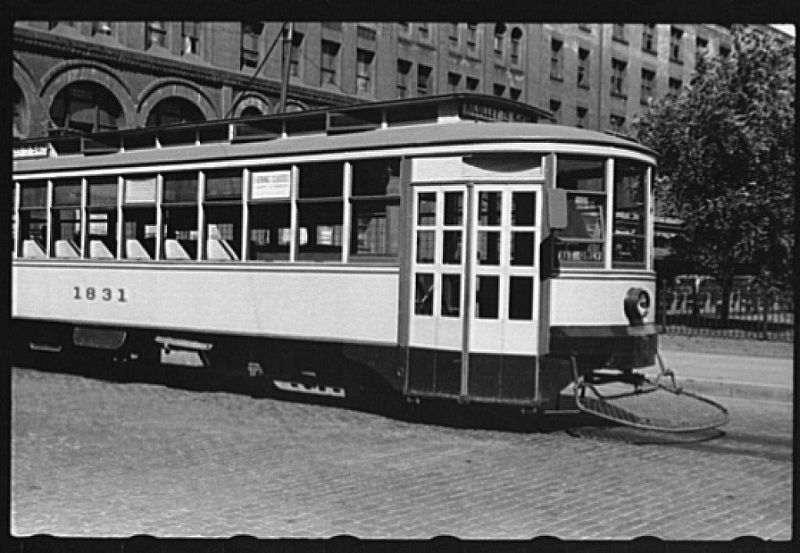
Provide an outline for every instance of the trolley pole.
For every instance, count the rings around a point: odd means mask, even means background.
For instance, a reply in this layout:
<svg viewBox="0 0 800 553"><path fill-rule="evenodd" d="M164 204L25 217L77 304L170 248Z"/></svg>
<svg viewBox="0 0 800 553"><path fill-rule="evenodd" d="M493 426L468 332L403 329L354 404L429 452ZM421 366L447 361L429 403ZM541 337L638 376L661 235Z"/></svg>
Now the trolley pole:
<svg viewBox="0 0 800 553"><path fill-rule="evenodd" d="M280 97L280 106L279 113L286 113L286 105L289 79L290 75L291 61L291 49L293 37L293 22L289 22L288 26L282 27L283 39L281 92Z"/></svg>

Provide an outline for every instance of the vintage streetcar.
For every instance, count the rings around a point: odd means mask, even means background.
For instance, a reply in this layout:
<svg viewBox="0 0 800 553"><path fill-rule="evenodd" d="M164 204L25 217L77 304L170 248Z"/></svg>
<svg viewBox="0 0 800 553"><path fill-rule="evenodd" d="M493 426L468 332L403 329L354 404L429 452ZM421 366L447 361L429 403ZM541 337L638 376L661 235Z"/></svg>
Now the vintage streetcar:
<svg viewBox="0 0 800 553"><path fill-rule="evenodd" d="M435 398L462 403L503 405L542 415L576 409L649 427L696 428L692 421L670 426L654 418L619 413L622 399L654 390L682 391L642 376L635 369L657 365L657 331L654 323L653 194L654 152L636 142L610 134L544 123L548 113L518 102L483 95L453 94L286 114L21 141L13 146L14 224L12 307L15 364L61 370L104 366L116 378L168 380L179 373L195 383L226 380L251 393L308 394L361 403L392 396L414 402ZM629 383L634 392L609 396L590 394L605 381ZM562 389L575 389L573 401L565 401Z"/></svg>

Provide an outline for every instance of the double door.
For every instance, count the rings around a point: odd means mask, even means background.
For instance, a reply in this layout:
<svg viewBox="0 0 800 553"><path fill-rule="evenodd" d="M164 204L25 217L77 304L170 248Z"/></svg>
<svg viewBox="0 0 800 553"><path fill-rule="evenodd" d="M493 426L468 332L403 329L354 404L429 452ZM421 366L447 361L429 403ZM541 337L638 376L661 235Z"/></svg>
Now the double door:
<svg viewBox="0 0 800 553"><path fill-rule="evenodd" d="M531 360L537 351L539 299L539 251L541 211L541 184L476 184L414 187L414 198L410 322L409 326L410 366L409 391L468 396L507 396L503 389L503 366L523 366L532 375L527 359ZM507 371L507 387L511 373Z"/></svg>

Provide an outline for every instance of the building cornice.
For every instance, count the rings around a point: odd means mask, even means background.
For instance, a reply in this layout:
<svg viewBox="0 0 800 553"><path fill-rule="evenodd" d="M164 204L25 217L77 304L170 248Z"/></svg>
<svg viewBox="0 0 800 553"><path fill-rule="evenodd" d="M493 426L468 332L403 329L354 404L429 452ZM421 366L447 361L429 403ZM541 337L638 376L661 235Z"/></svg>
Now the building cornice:
<svg viewBox="0 0 800 553"><path fill-rule="evenodd" d="M14 51L54 54L59 58L72 59L82 58L104 63L114 68L159 76L181 77L203 85L218 86L227 85L237 89L246 89L276 96L280 94L280 80L261 77L254 79L241 73L200 63L192 63L168 57L130 49L122 45L113 45L96 43L67 36L16 26L14 30L13 43ZM359 102L355 97L310 88L294 84L289 84L289 95L291 99L308 103L334 106L349 105Z"/></svg>

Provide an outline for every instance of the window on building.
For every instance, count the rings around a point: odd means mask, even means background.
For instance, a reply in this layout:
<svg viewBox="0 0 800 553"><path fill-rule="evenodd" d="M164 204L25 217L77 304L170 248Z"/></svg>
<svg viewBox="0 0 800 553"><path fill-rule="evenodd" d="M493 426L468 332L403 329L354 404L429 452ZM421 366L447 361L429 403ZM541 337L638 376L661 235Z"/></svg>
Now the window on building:
<svg viewBox="0 0 800 553"><path fill-rule="evenodd" d="M431 67L420 64L417 71L417 95L426 95L431 93L431 75L432 69Z"/></svg>
<svg viewBox="0 0 800 553"><path fill-rule="evenodd" d="M506 25L502 23L496 23L494 31L494 47L495 57L499 60L503 60L504 50L505 35L506 29Z"/></svg>
<svg viewBox="0 0 800 553"><path fill-rule="evenodd" d="M556 187L566 190L568 211L567 228L555 232L557 239L556 246L557 258L562 265L583 266L604 266L604 243L606 232L606 207L605 160L601 158L578 156L560 155L557 159Z"/></svg>
<svg viewBox="0 0 800 553"><path fill-rule="evenodd" d="M696 38L696 56L698 59L707 55L708 53L708 46L709 44L707 39L698 35Z"/></svg>
<svg viewBox="0 0 800 553"><path fill-rule="evenodd" d="M116 176L90 177L87 183L87 241L88 249L87 258L115 258L117 251L117 208L118 184Z"/></svg>
<svg viewBox="0 0 800 553"><path fill-rule="evenodd" d="M673 78L669 78L668 84L669 94L678 96L681 92L682 87L682 83L681 79Z"/></svg>
<svg viewBox="0 0 800 553"><path fill-rule="evenodd" d="M92 35L100 35L111 36L113 33L113 29L111 21L96 21L92 23Z"/></svg>
<svg viewBox="0 0 800 553"><path fill-rule="evenodd" d="M521 46L523 34L522 30L518 27L515 27L511 33L511 39L510 60L512 64L516 65L520 63L521 57Z"/></svg>
<svg viewBox="0 0 800 553"><path fill-rule="evenodd" d="M244 22L241 27L242 38L241 51L241 68L254 68L258 66L260 55L260 39L263 29L263 23L259 22Z"/></svg>
<svg viewBox="0 0 800 553"><path fill-rule="evenodd" d="M549 109L552 114L553 120L556 124L561 122L561 105L562 105L561 101L551 99L549 102Z"/></svg>
<svg viewBox="0 0 800 553"><path fill-rule="evenodd" d="M53 194L51 216L52 233L51 252L51 257L68 258L81 257L81 220L82 188L81 179L71 179L57 180L53 182Z"/></svg>
<svg viewBox="0 0 800 553"><path fill-rule="evenodd" d="M181 172L163 174L162 223L163 234L162 251L161 259L190 260L197 259L199 235L198 228L198 174L194 172Z"/></svg>
<svg viewBox="0 0 800 553"><path fill-rule="evenodd" d="M291 168L272 168L266 170L259 168L251 172L251 183L248 201L248 250L247 259L255 261L286 261L290 259L290 251L292 240L291 215Z"/></svg>
<svg viewBox="0 0 800 553"><path fill-rule="evenodd" d="M406 35L410 34L410 26L409 22L405 21L399 21L398 24L398 29L399 33Z"/></svg>
<svg viewBox="0 0 800 553"><path fill-rule="evenodd" d="M675 27L671 27L670 36L670 61L678 63L682 63L682 41L683 31L680 29Z"/></svg>
<svg viewBox="0 0 800 553"><path fill-rule="evenodd" d="M587 49L579 48L578 53L577 83L579 87L588 89L590 86L590 51Z"/></svg>
<svg viewBox="0 0 800 553"><path fill-rule="evenodd" d="M198 22L194 21L183 21L181 24L182 48L182 54L190 54L199 55L199 43Z"/></svg>
<svg viewBox="0 0 800 553"><path fill-rule="evenodd" d="M357 56L356 79L356 92L370 94L373 90L373 62L375 53L367 50L357 49Z"/></svg>
<svg viewBox="0 0 800 553"><path fill-rule="evenodd" d="M295 31L292 34L290 54L290 76L295 77L300 77L301 73L301 61L302 55L301 51L304 35Z"/></svg>
<svg viewBox="0 0 800 553"><path fill-rule="evenodd" d="M352 165L351 212L351 232L350 255L354 257L397 257L400 239L400 158L354 161Z"/></svg>
<svg viewBox="0 0 800 553"><path fill-rule="evenodd" d="M576 126L580 128L585 128L588 123L588 108L580 106L576 107Z"/></svg>
<svg viewBox="0 0 800 553"><path fill-rule="evenodd" d="M556 39L551 39L551 46L550 69L550 78L554 80L563 80L563 42Z"/></svg>
<svg viewBox="0 0 800 553"><path fill-rule="evenodd" d="M493 86L493 93L495 96L502 97L505 91L505 87L504 85L495 83Z"/></svg>
<svg viewBox="0 0 800 553"><path fill-rule="evenodd" d="M611 91L612 95L622 96L626 96L626 90L625 75L627 63L621 60L612 58Z"/></svg>
<svg viewBox="0 0 800 553"><path fill-rule="evenodd" d="M617 23L612 25L612 39L620 42L627 43L626 33L626 29L624 24L619 24Z"/></svg>
<svg viewBox="0 0 800 553"><path fill-rule="evenodd" d="M614 226L612 250L612 262L614 267L639 267L644 268L645 260L646 182L646 168L644 164L622 159L616 159L614 165Z"/></svg>
<svg viewBox="0 0 800 553"><path fill-rule="evenodd" d="M451 92L456 92L460 89L462 77L459 73L448 72L448 90Z"/></svg>
<svg viewBox="0 0 800 553"><path fill-rule="evenodd" d="M522 91L523 90L512 87L510 87L509 90L509 95L511 99L518 101L520 101L521 97Z"/></svg>
<svg viewBox="0 0 800 553"><path fill-rule="evenodd" d="M623 133L625 129L625 118L623 115L615 114L610 114L610 127L613 132Z"/></svg>
<svg viewBox="0 0 800 553"><path fill-rule="evenodd" d="M466 80L466 89L470 91L478 91L479 89L480 84L480 80L476 78L472 77L467 77Z"/></svg>
<svg viewBox="0 0 800 553"><path fill-rule="evenodd" d="M417 23L417 27L420 40L424 42L430 42L430 27L429 23Z"/></svg>
<svg viewBox="0 0 800 553"><path fill-rule="evenodd" d="M642 67L641 74L641 96L640 101L643 105L647 105L653 96L654 85L656 72Z"/></svg>
<svg viewBox="0 0 800 553"><path fill-rule="evenodd" d="M359 24L357 27L357 38L364 40L370 41L374 42L377 37L377 32L375 29L368 26Z"/></svg>
<svg viewBox="0 0 800 553"><path fill-rule="evenodd" d="M150 21L146 23L146 48L150 48L154 46L162 47L166 47L166 24L162 21Z"/></svg>
<svg viewBox="0 0 800 553"><path fill-rule="evenodd" d="M459 24L456 22L451 22L448 26L448 35L450 47L454 49L457 49L459 45Z"/></svg>
<svg viewBox="0 0 800 553"><path fill-rule="evenodd" d="M101 85L85 81L80 81L66 86L56 95L50 110L50 119L60 127L67 128L87 133L118 129L124 124L124 117L121 105L110 91Z"/></svg>
<svg viewBox="0 0 800 553"><path fill-rule="evenodd" d="M657 32L655 24L643 24L642 41L642 50L649 53L655 54L657 51Z"/></svg>
<svg viewBox="0 0 800 553"><path fill-rule="evenodd" d="M200 122L206 120L199 108L187 99L176 97L170 97L162 100L155 105L148 116L146 127L177 123L181 123Z"/></svg>
<svg viewBox="0 0 800 553"><path fill-rule="evenodd" d="M473 23L467 23L467 53L473 55L477 55L479 50L478 45L478 33L477 24Z"/></svg>
<svg viewBox="0 0 800 553"><path fill-rule="evenodd" d="M156 259L156 243L158 236L158 228L156 224L156 175L126 178L124 185L123 208L123 227L122 258L127 259Z"/></svg>
<svg viewBox="0 0 800 553"><path fill-rule="evenodd" d="M410 61L398 59L397 64L397 80L396 85L398 98L404 98L408 96L409 81L409 77L412 64Z"/></svg>
<svg viewBox="0 0 800 553"><path fill-rule="evenodd" d="M298 260L330 261L340 261L342 257L343 231L343 164L338 162L304 164L299 167L299 183L297 205L298 215Z"/></svg>
<svg viewBox="0 0 800 553"><path fill-rule="evenodd" d="M47 220L47 202L48 186L47 181L27 181L20 184L19 224L18 245L18 257L41 258L46 257L48 239Z"/></svg>
<svg viewBox="0 0 800 553"><path fill-rule="evenodd" d="M226 169L209 171L205 175L205 190L204 201L205 223L205 246L203 254L204 259L220 261L232 261L241 259L242 231L242 169Z"/></svg>
<svg viewBox="0 0 800 553"><path fill-rule="evenodd" d="M339 64L339 58L340 44L332 41L321 40L321 62L320 66L321 72L321 86L330 85L337 85L337 76Z"/></svg>

